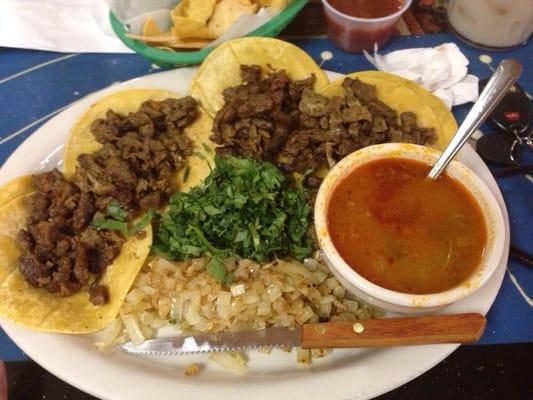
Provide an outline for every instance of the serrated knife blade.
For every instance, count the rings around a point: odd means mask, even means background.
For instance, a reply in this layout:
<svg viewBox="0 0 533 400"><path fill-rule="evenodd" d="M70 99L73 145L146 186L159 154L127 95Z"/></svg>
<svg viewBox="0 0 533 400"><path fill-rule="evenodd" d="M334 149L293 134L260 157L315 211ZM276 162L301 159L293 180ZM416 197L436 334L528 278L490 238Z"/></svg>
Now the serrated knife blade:
<svg viewBox="0 0 533 400"><path fill-rule="evenodd" d="M483 315L472 313L465 314L431 315L400 318L390 318L361 321L346 321L319 323L309 323L293 330L282 328L269 328L261 330L200 334L151 339L139 344L126 343L116 346L127 353L138 355L174 355L280 347L300 347L305 349L322 348L347 348L396 346L447 343L471 343L477 341L483 332L486 322Z"/></svg>
<svg viewBox="0 0 533 400"><path fill-rule="evenodd" d="M213 352L247 350L251 349L283 347L287 346L292 347L301 345L301 328L291 330L283 328L267 328L269 329L231 332L200 334L177 336L171 337L152 339L147 340L137 345L129 342L117 346L122 350L131 354L142 355L178 355Z"/></svg>

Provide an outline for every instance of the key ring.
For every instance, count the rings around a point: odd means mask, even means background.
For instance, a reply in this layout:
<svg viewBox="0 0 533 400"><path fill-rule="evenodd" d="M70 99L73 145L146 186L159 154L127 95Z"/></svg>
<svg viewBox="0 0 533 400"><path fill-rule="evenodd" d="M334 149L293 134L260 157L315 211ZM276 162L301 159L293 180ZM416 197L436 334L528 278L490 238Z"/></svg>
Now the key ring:
<svg viewBox="0 0 533 400"><path fill-rule="evenodd" d="M533 148L533 131L532 131L526 136L520 136L520 135L517 129L513 129L512 133L515 137L510 149L510 159L514 162L515 160L514 151L517 145L521 145L525 144L529 149Z"/></svg>

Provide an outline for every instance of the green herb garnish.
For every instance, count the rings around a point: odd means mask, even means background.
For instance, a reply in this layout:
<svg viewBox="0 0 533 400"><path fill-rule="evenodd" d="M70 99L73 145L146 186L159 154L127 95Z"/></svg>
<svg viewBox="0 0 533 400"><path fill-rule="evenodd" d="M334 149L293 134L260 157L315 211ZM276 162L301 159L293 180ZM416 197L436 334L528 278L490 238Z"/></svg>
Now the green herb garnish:
<svg viewBox="0 0 533 400"><path fill-rule="evenodd" d="M156 213L155 209L151 208L149 208L145 214L132 225L129 232L130 234L135 233L136 233L142 230L149 224L150 224L154 217L155 217Z"/></svg>
<svg viewBox="0 0 533 400"><path fill-rule="evenodd" d="M183 175L183 180L184 184L188 179L190 174L190 168L188 164L185 168Z"/></svg>
<svg viewBox="0 0 533 400"><path fill-rule="evenodd" d="M216 279L220 282L225 282L226 278L228 275L228 270L221 257L219 256L213 256L208 262L206 266L207 271Z"/></svg>
<svg viewBox="0 0 533 400"><path fill-rule="evenodd" d="M153 252L172 260L203 256L211 257L206 268L220 282L227 282L231 278L223 262L223 258L235 255L256 260L260 262L271 260L276 257L291 256L301 260L312 253L312 240L308 232L311 218L311 209L307 203L304 189L300 187L293 188L280 170L270 163L231 156L222 157L216 156L214 169L201 185L186 193L177 193L172 196L167 211L162 214L156 234Z"/></svg>
<svg viewBox="0 0 533 400"><path fill-rule="evenodd" d="M125 221L128 217L129 216L128 212L124 210L121 206L118 201L114 200L109 203L108 204L106 208L106 214L111 217L119 221Z"/></svg>
<svg viewBox="0 0 533 400"><path fill-rule="evenodd" d="M193 152L192 154L197 157L203 160L207 160L207 158L203 153L199 152Z"/></svg>
<svg viewBox="0 0 533 400"><path fill-rule="evenodd" d="M212 152L211 148L204 142L202 142L202 145L206 153L208 153L208 154Z"/></svg>
<svg viewBox="0 0 533 400"><path fill-rule="evenodd" d="M101 216L95 216L91 224L94 227L98 229L112 230L116 230L121 232L125 237L128 233L128 223L123 221L118 221L113 219L105 218Z"/></svg>
<svg viewBox="0 0 533 400"><path fill-rule="evenodd" d="M129 236L142 230L151 222L157 212L152 208L148 209L144 215L135 222L131 224L123 220L118 220L118 218L124 218L123 214L117 212L115 206L111 206L111 213L109 204L106 208L106 214L115 218L107 218L97 213L90 225L98 229L113 230L120 231L125 236ZM123 211L127 216L127 212Z"/></svg>

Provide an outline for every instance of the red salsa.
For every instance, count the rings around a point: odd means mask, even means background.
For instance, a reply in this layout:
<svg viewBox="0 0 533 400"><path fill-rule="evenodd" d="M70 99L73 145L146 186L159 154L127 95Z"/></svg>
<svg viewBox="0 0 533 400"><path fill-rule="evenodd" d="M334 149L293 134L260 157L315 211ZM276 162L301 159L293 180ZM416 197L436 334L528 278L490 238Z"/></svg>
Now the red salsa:
<svg viewBox="0 0 533 400"><path fill-rule="evenodd" d="M401 9L404 3L404 0L328 0L329 4L342 13L355 17L364 18L381 18L395 13Z"/></svg>
<svg viewBox="0 0 533 400"><path fill-rule="evenodd" d="M329 6L325 4L325 14L328 37L332 40L335 45L345 50L353 52L359 52L363 50L373 50L375 43L379 47L383 46L393 34L399 16L382 20L376 19L386 17L391 15L402 9L404 5L404 0L328 0ZM354 20L349 17L358 17L362 19ZM331 7L341 13L332 11Z"/></svg>
<svg viewBox="0 0 533 400"><path fill-rule="evenodd" d="M340 255L356 272L377 285L400 292L415 294L428 294L448 290L466 281L480 263L487 241L487 230L481 209L471 194L457 181L445 173L435 183L425 178L429 169L427 165L417 161L398 158L391 158L371 162L355 169L334 188L328 205L327 216L328 230L334 245Z"/></svg>

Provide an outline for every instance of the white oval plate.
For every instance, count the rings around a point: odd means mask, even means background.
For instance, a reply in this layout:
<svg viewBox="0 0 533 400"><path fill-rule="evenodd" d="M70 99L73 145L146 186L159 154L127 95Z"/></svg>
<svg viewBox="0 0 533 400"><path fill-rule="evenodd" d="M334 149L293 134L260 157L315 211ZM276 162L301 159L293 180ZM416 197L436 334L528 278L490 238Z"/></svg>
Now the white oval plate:
<svg viewBox="0 0 533 400"><path fill-rule="evenodd" d="M294 353L287 353L277 350L270 355L252 352L249 359L250 373L243 377L230 375L211 362L205 356L146 358L137 358L112 350L100 351L95 348L91 337L41 333L1 320L1 326L19 347L42 367L74 386L99 398L118 400L133 399L229 400L247 400L251 397L255 400L290 399L321 400L338 400L371 398L389 391L415 378L447 357L458 345L433 345L364 350L335 350L332 355L314 361L311 367L301 367L296 364ZM195 69L180 69L146 76L112 86L81 99L46 123L17 148L0 170L0 184L18 176L61 164L63 144L72 126L83 112L96 100L102 96L121 89L139 87L167 89L185 95ZM505 253L492 279L474 295L445 309L444 313L477 312L486 314L494 301L504 276L509 246L509 226L507 212L501 193L489 170L471 147L467 146L461 152L459 158L479 175L488 185L498 200L506 221ZM206 364L206 368L197 377L184 377L183 367L192 361ZM330 79L339 74L330 73Z"/></svg>

